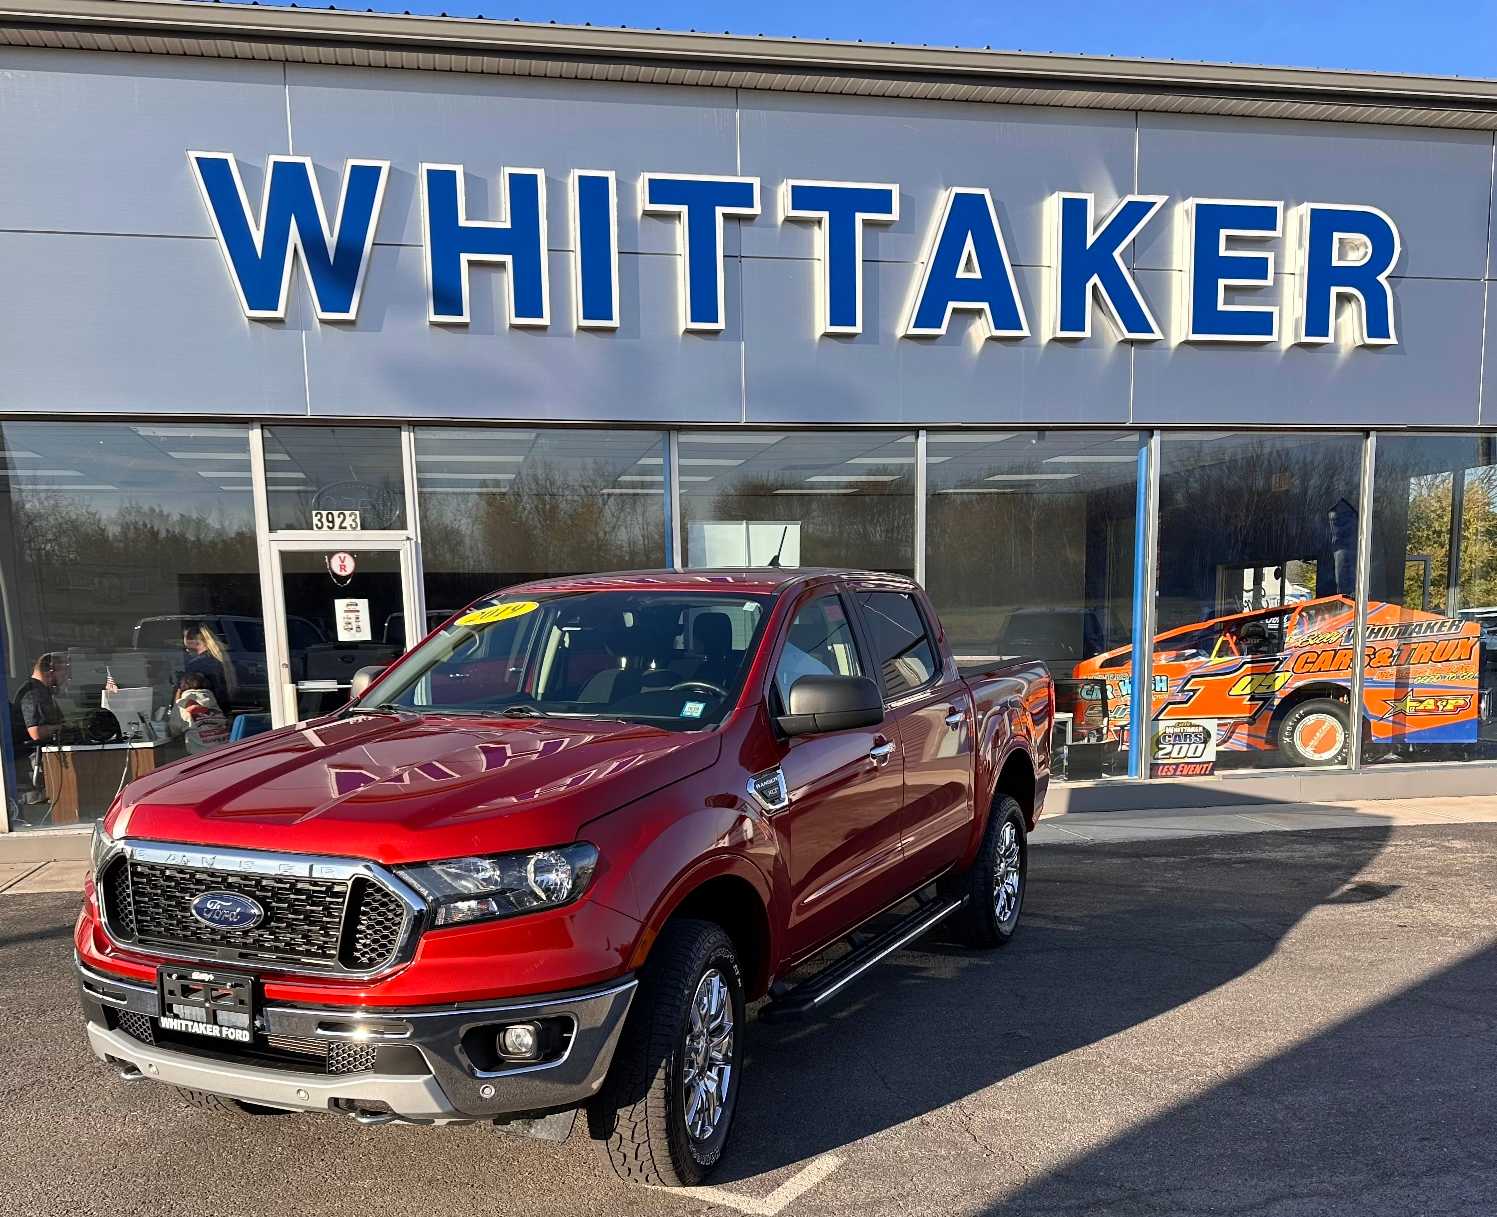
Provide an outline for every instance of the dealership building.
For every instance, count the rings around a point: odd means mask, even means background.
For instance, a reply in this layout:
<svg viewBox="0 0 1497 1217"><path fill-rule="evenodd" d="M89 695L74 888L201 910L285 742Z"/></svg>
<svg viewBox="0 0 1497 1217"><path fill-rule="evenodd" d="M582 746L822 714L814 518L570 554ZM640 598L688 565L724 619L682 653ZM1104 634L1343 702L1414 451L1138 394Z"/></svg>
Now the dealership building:
<svg viewBox="0 0 1497 1217"><path fill-rule="evenodd" d="M182 755L164 720L183 667L215 663L232 738L305 719L344 700L355 669L387 660L475 596L532 578L593 570L751 565L849 566L910 574L927 588L959 658L1037 655L1059 688L1052 808L1088 809L1489 792L1497 781L1497 455L1492 239L1497 83L1465 80L639 31L158 0L0 1L0 627L7 829L59 829L96 819L126 780ZM54 683L64 729L38 747L24 728L35 670Z"/></svg>

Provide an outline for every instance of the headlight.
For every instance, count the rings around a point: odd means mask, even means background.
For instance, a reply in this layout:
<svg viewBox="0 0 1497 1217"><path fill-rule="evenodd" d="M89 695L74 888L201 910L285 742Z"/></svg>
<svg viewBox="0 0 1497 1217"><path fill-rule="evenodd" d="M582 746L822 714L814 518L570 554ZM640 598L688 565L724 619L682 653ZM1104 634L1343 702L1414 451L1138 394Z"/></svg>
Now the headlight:
<svg viewBox="0 0 1497 1217"><path fill-rule="evenodd" d="M401 868L401 875L430 899L435 909L434 925L442 926L504 917L564 905L580 896L593 876L599 853L590 843L576 843L529 853L461 858Z"/></svg>
<svg viewBox="0 0 1497 1217"><path fill-rule="evenodd" d="M102 819L94 822L91 843L91 864L93 872L96 876L105 857L114 844L113 839L105 829Z"/></svg>

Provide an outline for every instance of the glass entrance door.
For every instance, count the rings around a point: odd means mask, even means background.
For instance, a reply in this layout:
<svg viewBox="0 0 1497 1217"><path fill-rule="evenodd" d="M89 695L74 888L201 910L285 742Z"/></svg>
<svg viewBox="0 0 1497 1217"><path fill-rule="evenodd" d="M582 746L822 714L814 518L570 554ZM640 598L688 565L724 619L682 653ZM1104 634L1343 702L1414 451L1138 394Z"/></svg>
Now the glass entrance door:
<svg viewBox="0 0 1497 1217"><path fill-rule="evenodd" d="M277 590L276 621L278 651L279 691L273 709L276 726L296 722L332 711L348 700L354 674L364 667L385 666L423 636L411 543L347 540L271 540L274 584Z"/></svg>

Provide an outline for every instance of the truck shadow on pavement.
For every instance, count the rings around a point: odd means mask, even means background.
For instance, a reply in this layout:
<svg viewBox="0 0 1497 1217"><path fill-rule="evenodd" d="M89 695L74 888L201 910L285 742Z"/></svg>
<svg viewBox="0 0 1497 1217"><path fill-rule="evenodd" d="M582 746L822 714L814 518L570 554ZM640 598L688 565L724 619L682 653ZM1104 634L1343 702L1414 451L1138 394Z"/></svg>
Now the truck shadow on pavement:
<svg viewBox="0 0 1497 1217"><path fill-rule="evenodd" d="M927 938L857 981L822 1015L805 1023L752 1025L733 1143L720 1178L725 1183L779 1169L932 1112L1022 1072L1182 1006L1260 965L1308 912L1329 901L1345 901L1357 876L1382 850L1391 830L1381 827L1139 842L1098 847L1045 844L1032 849L1024 926L1009 948L989 953ZM1155 1145L1151 1158L1165 1164L1174 1151Z"/></svg>
<svg viewBox="0 0 1497 1217"><path fill-rule="evenodd" d="M1497 1110L1490 1093L1497 1060L1497 949L1489 946L1244 1072L1031 1183L988 1212L994 1217L1052 1217L1076 1212L1078 1195L1107 1217L1152 1217L1159 1214L1323 1214L1327 1217L1427 1213L1450 1217L1488 1217L1497 1210Z"/></svg>

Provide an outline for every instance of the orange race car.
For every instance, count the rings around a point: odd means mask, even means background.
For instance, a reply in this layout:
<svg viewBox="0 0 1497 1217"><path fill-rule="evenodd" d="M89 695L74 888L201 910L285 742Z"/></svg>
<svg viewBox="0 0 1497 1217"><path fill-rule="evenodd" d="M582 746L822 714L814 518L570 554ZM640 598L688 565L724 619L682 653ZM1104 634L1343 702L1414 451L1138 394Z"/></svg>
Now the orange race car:
<svg viewBox="0 0 1497 1217"><path fill-rule="evenodd" d="M1352 599L1337 595L1221 617L1157 634L1153 659L1151 773L1155 776L1203 776L1213 772L1220 752L1277 751L1287 764L1318 766L1345 764L1348 758L1355 607ZM1482 714L1480 623L1373 601L1367 605L1364 686L1364 738L1386 744L1474 744ZM1076 664L1075 739L1126 744L1130 722L1132 647L1123 647Z"/></svg>

